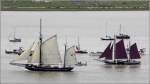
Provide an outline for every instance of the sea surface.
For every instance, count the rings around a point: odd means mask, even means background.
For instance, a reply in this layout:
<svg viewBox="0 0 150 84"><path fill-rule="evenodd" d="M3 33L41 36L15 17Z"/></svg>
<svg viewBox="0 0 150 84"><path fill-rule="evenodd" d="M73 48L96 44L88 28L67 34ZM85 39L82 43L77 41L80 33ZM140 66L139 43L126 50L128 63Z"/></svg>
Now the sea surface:
<svg viewBox="0 0 150 84"><path fill-rule="evenodd" d="M79 11L60 11L44 12L36 11L38 12L26 11L2 11L1 14L1 83L4 84L49 84L62 83L66 84L76 83L80 84L81 83L89 84L87 83L108 84L112 83L123 84L121 83L128 84L148 84L149 82L149 23L149 11L83 11L85 12ZM45 40L49 37L53 35L57 34L58 38L58 42L59 48L62 58L64 54L64 45L67 40L68 47L75 45L79 42L77 40L78 36L81 48L81 49L86 50L89 52L105 51L104 50L111 41L103 41L99 38L106 36L106 31L108 35L113 36L119 33L120 24L121 24L122 32L131 36L130 40L125 40L125 46L128 46L129 41L130 41L132 45L135 41L139 49L146 48L145 55L141 56L141 65L107 65L99 61L95 60L99 56L89 56L89 54L77 54L77 60L83 62L87 61L87 66L77 66L70 72L36 72L27 70L22 67L13 66L8 63L12 60L15 59L16 55L9 54L5 54L5 50L9 50L16 49L20 47L27 49L34 41L38 40L39 35L40 21L40 17L42 20L42 30L43 40ZM14 31L17 38L21 38L23 42L19 43L10 43L9 41L13 36Z"/></svg>

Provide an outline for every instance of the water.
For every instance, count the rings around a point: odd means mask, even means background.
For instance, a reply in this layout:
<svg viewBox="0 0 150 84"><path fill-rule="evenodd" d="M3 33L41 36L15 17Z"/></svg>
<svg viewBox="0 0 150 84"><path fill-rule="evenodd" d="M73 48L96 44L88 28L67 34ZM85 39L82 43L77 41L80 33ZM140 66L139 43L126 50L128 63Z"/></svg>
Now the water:
<svg viewBox="0 0 150 84"><path fill-rule="evenodd" d="M148 31L149 25L149 15L148 11L108 11L86 12L88 11L80 12L75 11L73 12L57 12L59 11L53 12L22 12L12 11L8 12L3 10L2 15L1 24L2 24L1 29L1 81L3 84L8 83L13 84L11 83L16 83L20 84L25 83L40 83L38 84L44 83L48 84L52 83L111 83L149 83L149 43L148 37L149 33ZM108 34L112 36L118 33L120 23L122 26L122 31L127 34L131 35L131 43L137 42L139 48L146 48L146 55L142 56L142 65L105 65L104 63L94 60L98 57L92 57L87 54L83 55L77 55L77 59L81 61L88 61L88 66L79 67L75 67L72 72L37 72L29 71L23 68L10 65L9 64L10 61L15 58L15 55L5 55L5 49L12 49L20 47L18 46L22 46L25 48L29 47L33 41L37 40L39 35L39 28L40 18L42 18L42 25L43 31L42 29L44 39L45 39L52 35L57 34L58 38L59 49L63 57L64 51L64 44L66 39L69 46L77 44L77 37L79 36L80 40L80 44L82 49L86 49L89 51L103 51L110 42L102 41L101 42L100 37L106 36L105 35L106 30L105 23L108 22L107 29ZM8 40L13 34L14 30L16 30L16 36L22 38L22 43L9 43ZM125 45L127 46L128 40L127 40Z"/></svg>

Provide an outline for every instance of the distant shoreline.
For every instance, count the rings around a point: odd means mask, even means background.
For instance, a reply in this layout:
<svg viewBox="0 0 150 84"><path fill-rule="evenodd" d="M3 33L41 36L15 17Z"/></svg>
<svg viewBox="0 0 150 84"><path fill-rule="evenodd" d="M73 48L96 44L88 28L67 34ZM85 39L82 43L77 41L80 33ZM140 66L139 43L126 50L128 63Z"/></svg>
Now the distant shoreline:
<svg viewBox="0 0 150 84"><path fill-rule="evenodd" d="M47 1L49 2L41 1L28 1L14 0L16 1L8 0L4 0L0 3L2 4L1 9L3 11L142 11L149 10L149 1L145 0L141 1L93 1L95 0L91 1Z"/></svg>

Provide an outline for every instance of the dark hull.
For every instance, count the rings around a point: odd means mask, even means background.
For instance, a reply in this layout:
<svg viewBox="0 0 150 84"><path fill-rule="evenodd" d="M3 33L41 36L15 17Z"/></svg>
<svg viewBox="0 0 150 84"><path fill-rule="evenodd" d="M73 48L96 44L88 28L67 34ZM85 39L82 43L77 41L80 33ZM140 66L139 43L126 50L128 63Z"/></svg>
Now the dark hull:
<svg viewBox="0 0 150 84"><path fill-rule="evenodd" d="M75 51L75 53L79 53L84 54L89 53L87 51L83 51L79 50L81 51Z"/></svg>
<svg viewBox="0 0 150 84"><path fill-rule="evenodd" d="M116 36L117 39L130 39L130 37L128 36Z"/></svg>
<svg viewBox="0 0 150 84"><path fill-rule="evenodd" d="M5 50L5 53L8 54L15 54L22 55L20 54L24 51L20 51L20 52L16 50L10 51Z"/></svg>
<svg viewBox="0 0 150 84"><path fill-rule="evenodd" d="M11 42L21 42L21 39L14 39L12 40L8 40Z"/></svg>
<svg viewBox="0 0 150 84"><path fill-rule="evenodd" d="M101 40L115 40L112 38L101 38Z"/></svg>
<svg viewBox="0 0 150 84"><path fill-rule="evenodd" d="M32 71L70 71L74 68L72 67L61 67L63 68L55 67L45 67L32 65L26 65L25 68Z"/></svg>
<svg viewBox="0 0 150 84"><path fill-rule="evenodd" d="M125 61L120 62L116 62L104 61L106 64L119 65L137 65L141 63L140 61L129 62Z"/></svg>

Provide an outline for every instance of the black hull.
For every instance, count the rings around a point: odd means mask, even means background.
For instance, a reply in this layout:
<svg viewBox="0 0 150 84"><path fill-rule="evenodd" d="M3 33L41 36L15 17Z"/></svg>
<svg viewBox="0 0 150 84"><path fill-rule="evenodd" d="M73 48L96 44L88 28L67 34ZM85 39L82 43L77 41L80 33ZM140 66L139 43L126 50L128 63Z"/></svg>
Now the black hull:
<svg viewBox="0 0 150 84"><path fill-rule="evenodd" d="M128 36L116 36L117 39L130 39L130 37Z"/></svg>
<svg viewBox="0 0 150 84"><path fill-rule="evenodd" d="M65 72L70 71L74 68L72 67L61 67L63 68L55 67L45 67L32 65L26 65L25 68L32 71L65 71Z"/></svg>
<svg viewBox="0 0 150 84"><path fill-rule="evenodd" d="M21 39L14 39L12 40L8 40L11 42L21 42Z"/></svg>
<svg viewBox="0 0 150 84"><path fill-rule="evenodd" d="M5 53L8 54L16 54L21 55L22 52L14 51L16 50L12 51L9 51L5 50Z"/></svg>
<svg viewBox="0 0 150 84"><path fill-rule="evenodd" d="M75 53L85 54L89 52L86 51L75 51Z"/></svg>
<svg viewBox="0 0 150 84"><path fill-rule="evenodd" d="M139 61L129 62L124 61L122 62L115 62L105 61L103 62L107 64L118 65L138 65L142 62Z"/></svg>

